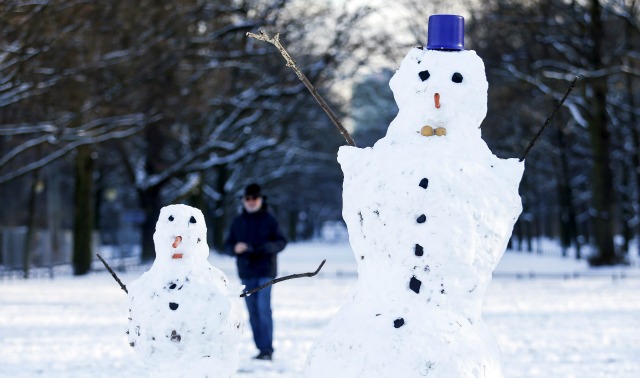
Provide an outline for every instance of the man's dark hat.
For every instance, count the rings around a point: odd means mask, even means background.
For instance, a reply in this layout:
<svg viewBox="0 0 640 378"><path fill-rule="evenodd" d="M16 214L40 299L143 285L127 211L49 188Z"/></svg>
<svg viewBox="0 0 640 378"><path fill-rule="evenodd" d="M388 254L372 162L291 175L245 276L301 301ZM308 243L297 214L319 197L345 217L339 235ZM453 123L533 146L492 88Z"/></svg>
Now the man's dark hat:
<svg viewBox="0 0 640 378"><path fill-rule="evenodd" d="M258 184L254 183L252 183L247 186L244 191L244 195L247 196L261 197L261 188Z"/></svg>

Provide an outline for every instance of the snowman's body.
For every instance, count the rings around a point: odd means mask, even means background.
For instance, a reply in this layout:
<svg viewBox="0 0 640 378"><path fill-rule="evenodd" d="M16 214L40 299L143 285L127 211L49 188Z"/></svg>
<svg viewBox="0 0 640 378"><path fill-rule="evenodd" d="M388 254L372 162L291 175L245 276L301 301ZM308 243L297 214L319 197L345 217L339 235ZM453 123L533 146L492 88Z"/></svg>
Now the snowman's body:
<svg viewBox="0 0 640 378"><path fill-rule="evenodd" d="M170 205L161 210L154 237L156 256L153 266L138 279L129 285L129 340L135 351L151 368L153 376L180 377L228 377L235 373L238 363L238 340L242 330L239 302L240 287L232 287L224 273L211 265L207 260L209 250L206 241L206 228L204 218L200 210L184 205Z"/></svg>
<svg viewBox="0 0 640 378"><path fill-rule="evenodd" d="M503 254L514 223L522 210L518 189L524 166L515 159L502 160L493 155L481 138L479 126L486 113L487 85L482 62L473 51L447 52L416 49L407 55L390 83L400 110L385 136L372 148L341 147L338 158L344 172L343 213L358 266L359 277L352 300L341 309L308 355L305 377L501 377L499 351L481 318L482 300L493 270ZM424 125L446 128L446 136L424 136L419 132Z"/></svg>

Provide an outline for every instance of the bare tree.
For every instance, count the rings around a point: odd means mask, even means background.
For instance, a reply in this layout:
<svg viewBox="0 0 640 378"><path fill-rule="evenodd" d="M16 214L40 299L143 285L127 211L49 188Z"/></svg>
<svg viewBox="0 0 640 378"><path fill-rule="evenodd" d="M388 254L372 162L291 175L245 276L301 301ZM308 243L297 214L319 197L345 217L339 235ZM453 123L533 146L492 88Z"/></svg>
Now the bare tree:
<svg viewBox="0 0 640 378"><path fill-rule="evenodd" d="M545 155L558 157L559 164L555 164L558 188L563 205L569 203L571 208L559 212L567 222L562 227L574 229L584 238L593 237L594 252L590 260L594 265L619 263L624 257L614 244L614 236L620 223L619 217L630 218L632 214L624 205L638 191L623 180L625 172L614 168L614 159L628 159L630 154L624 152L624 130L638 129L629 115L628 96L618 96L624 86L623 78L638 75L632 64L633 47L637 42L637 22L631 17L637 6L635 2L594 0L585 3L548 0L524 4L516 1L498 0L487 4L473 16L484 23L474 23L475 38L485 39L486 49L481 48L485 62L491 61L489 71L501 84L519 90L504 92L512 95L510 113L514 115L513 106L517 109L529 109L529 115L541 114L540 93L551 99L560 97L568 82L577 74L581 77L578 88L567 101L566 113L570 116L563 124L557 124L563 134L556 133L556 142L540 147L539 153L527 160L527 172ZM515 101L527 95L533 106ZM500 40L500 47L489 47L489 42ZM550 183L542 181L535 185L543 188ZM585 194L591 199L586 207ZM587 176L590 188L583 184ZM548 201L548 198L539 198L535 201ZM584 224L584 219L589 219L591 224ZM584 166L590 167L590 172L585 171ZM568 203L568 192L572 197Z"/></svg>
<svg viewBox="0 0 640 378"><path fill-rule="evenodd" d="M143 258L153 258L152 234L160 206L178 200L194 201L205 207L213 201L209 217L230 206L228 194L236 191L250 176L262 171L266 183L277 183L300 174L309 175L330 163L328 149L336 150L338 142L324 137L322 122L303 85L285 67L275 51L247 39L244 33L264 27L282 32L309 78L323 91L340 78L338 66L351 67L341 73L346 76L358 67L373 42L362 40L370 36L354 27L370 12L365 9L339 13L327 5L310 6L283 0L222 1L217 2L146 0L135 3L122 0L71 3L59 0L36 2L5 2L0 7L5 22L0 27L0 105L3 109L0 121L0 182L18 186L30 172L52 168L53 161L62 161L57 170L74 165L73 194L75 247L74 260L78 275L90 270L92 255L91 237L102 207L101 195L119 185L121 194L136 190L138 206L146 213L142 226ZM219 242L224 219L213 223ZM302 31L317 30L315 36ZM255 170L244 169L249 162Z"/></svg>

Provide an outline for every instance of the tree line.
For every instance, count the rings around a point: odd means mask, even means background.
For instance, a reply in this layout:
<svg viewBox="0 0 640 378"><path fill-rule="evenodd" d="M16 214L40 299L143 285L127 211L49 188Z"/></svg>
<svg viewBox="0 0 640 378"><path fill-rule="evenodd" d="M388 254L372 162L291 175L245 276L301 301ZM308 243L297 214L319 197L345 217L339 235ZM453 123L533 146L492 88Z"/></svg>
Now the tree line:
<svg viewBox="0 0 640 378"><path fill-rule="evenodd" d="M494 143L501 145L501 139L510 137L508 133L521 126L527 133L513 132L520 144L513 143L511 149L497 147L511 156L542 122L575 76L579 78L576 88L567 100L566 107L544 137L544 145L536 146L527 160L527 172L521 188L525 210L517 232L524 233L526 228L534 228L536 234L557 239L565 250L572 247L580 258L582 249L590 248L589 261L594 265L611 265L626 261L633 241L639 235L640 185L640 125L638 121L638 48L640 33L637 2L610 0L569 1L547 0L530 3L499 0L488 2L479 15L485 22L474 22L473 32L483 37L478 50L493 69L488 70L495 81L489 116L483 128L495 130Z"/></svg>
<svg viewBox="0 0 640 378"><path fill-rule="evenodd" d="M589 259L591 265L611 265L628 262L630 252L637 253L637 242L640 228L640 132L638 99L640 24L637 0L538 0L525 2L517 0L488 0L479 6L469 5L470 13L466 19L466 47L476 51L484 61L489 83L488 114L482 125L483 136L495 154L503 158L519 158L564 94L574 78L579 78L575 88L527 157L525 172L520 189L524 210L514 229L512 247L532 251L542 247L533 240L550 239L560 245L563 255ZM384 135L387 125L396 114L387 111L394 108L393 98L385 84L393 73L392 69L371 75L357 85L352 103L357 108L352 111L357 124L356 139L371 142ZM418 2L412 2L417 19L424 20L429 16ZM425 45L424 33L420 32L415 43ZM372 117L371 106L386 109Z"/></svg>
<svg viewBox="0 0 640 378"><path fill-rule="evenodd" d="M152 235L160 207L181 201L202 209L210 229L210 245L219 248L229 219L234 215L242 187L253 180L265 185L269 201L291 238L310 238L325 220L341 219L341 173L334 156L343 139L272 46L246 37L246 32L262 29L280 36L297 63L341 117L353 117L355 141L362 147L381 137L396 112L387 81L410 46L425 44L428 15L446 9L444 1L426 6L414 0L403 0L392 5L413 15L390 29L371 22L377 10L282 0L227 0L212 2L198 0L84 1L45 0L28 2L8 1L0 3L0 195L4 200L0 212L0 227L73 229L75 274L84 274L91 268L93 230L100 230L111 243L118 243L116 228L140 227L143 260L154 258ZM575 90L527 159L521 190L524 211L513 232L520 244L541 237L552 238L581 257L591 250L592 264L615 264L623 261L640 229L638 210L640 206L640 143L636 86L638 75L638 7L635 0L534 0L490 0L479 5L470 0L466 6L467 48L476 50L485 62L489 84L489 113L482 126L484 138L499 157L519 157L575 76L580 77ZM336 89L354 80L360 71L375 64L389 67L356 83L352 98ZM134 223L124 222L122 213L138 219Z"/></svg>
<svg viewBox="0 0 640 378"><path fill-rule="evenodd" d="M306 236L324 219L339 218L341 188L335 153L341 142L295 75L287 71L276 50L244 35L259 28L280 32L309 78L325 91L337 79L336 68L344 65L360 50L369 48L367 41L349 31L368 14L368 9L336 10L325 5L311 6L284 0L227 1L149 0L134 2L121 0L73 1L53 0L32 2L7 1L0 5L3 22L0 26L0 125L0 180L3 196L16 198L5 203L0 211L2 226L27 225L30 230L53 225L73 230L74 273L83 275L91 268L93 230L123 227L118 216L132 208L141 209L140 223L143 260L154 258L153 234L160 207L170 203L185 202L203 209L210 227L210 243L219 248L228 219L235 214L239 192L248 182L257 181L266 187L270 202L291 230L290 236ZM60 207L53 220L45 207ZM306 33L306 29L322 31L322 38ZM55 190L56 198L41 194Z"/></svg>

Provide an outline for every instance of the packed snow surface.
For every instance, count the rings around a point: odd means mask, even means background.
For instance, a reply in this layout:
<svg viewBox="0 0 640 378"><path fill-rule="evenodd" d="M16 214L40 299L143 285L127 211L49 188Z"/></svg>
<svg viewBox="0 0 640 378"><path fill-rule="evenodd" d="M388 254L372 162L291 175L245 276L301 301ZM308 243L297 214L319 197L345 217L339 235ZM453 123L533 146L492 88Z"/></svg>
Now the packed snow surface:
<svg viewBox="0 0 640 378"><path fill-rule="evenodd" d="M128 336L130 344L155 376L178 377L228 377L236 372L238 365L238 341L243 328L240 309L240 287L231 285L225 274L208 262L209 249L207 245L205 220L200 210L184 205L171 205L161 209L154 236L156 257L151 269L129 285L129 319Z"/></svg>
<svg viewBox="0 0 640 378"><path fill-rule="evenodd" d="M494 335L502 352L504 375L511 378L573 377L578 378L634 378L640 376L640 289L640 267L589 269L585 262L572 259L508 251L501 260L485 296L483 317ZM61 276L54 279L0 280L0 376L20 378L53 377L78 378L123 378L152 377L151 372L127 343L127 296L105 270L82 277ZM250 332L244 332L240 339L240 364L237 378L300 378L311 344L318 338L340 307L350 300L356 283L356 264L349 244L291 243L280 255L281 275L315 270L322 259L328 260L317 277L286 281L273 286L273 302L275 329L274 362L263 363L250 360L257 353ZM212 254L208 260L226 273L232 282L238 282L234 258ZM141 269L118 274L127 286L140 277ZM536 278L552 275L581 278L574 279ZM109 260L113 267L118 265L117 258ZM244 310L242 315L246 323L247 316ZM515 279L517 272L523 279Z"/></svg>

